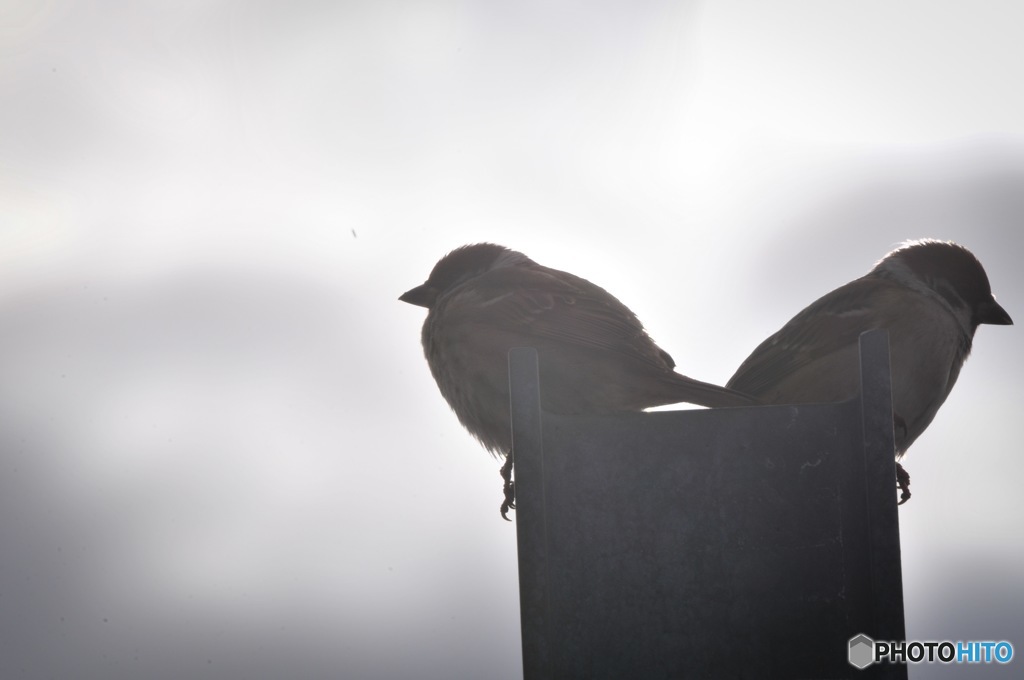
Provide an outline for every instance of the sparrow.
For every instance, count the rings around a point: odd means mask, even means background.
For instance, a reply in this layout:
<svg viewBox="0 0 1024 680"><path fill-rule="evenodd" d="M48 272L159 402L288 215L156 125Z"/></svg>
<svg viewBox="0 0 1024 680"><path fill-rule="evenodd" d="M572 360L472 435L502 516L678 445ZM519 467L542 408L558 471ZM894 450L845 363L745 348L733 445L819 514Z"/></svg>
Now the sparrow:
<svg viewBox="0 0 1024 680"><path fill-rule="evenodd" d="M995 301L986 272L977 258L965 247L952 242L927 239L905 242L885 256L865 275L830 292L808 306L753 351L727 383L727 387L752 395L769 404L841 401L855 396L859 389L858 337L867 330L886 329L889 334L896 457L899 461L917 438L924 432L951 391L970 352L976 328L981 324L1008 325L1013 323L1007 312ZM909 475L898 462L896 471L903 504L910 497Z"/></svg>
<svg viewBox="0 0 1024 680"><path fill-rule="evenodd" d="M533 347L538 351L542 409L556 414L609 414L686 401L708 407L742 406L757 403L746 395L676 373L674 359L651 339L634 313L606 290L578 276L538 264L524 254L499 245L482 243L458 247L439 260L424 283L402 294L398 300L429 309L422 331L422 345L427 362L441 393L463 425L490 453L507 458L502 474L506 483L502 517L515 502L511 482L511 435L507 354L513 347Z"/></svg>

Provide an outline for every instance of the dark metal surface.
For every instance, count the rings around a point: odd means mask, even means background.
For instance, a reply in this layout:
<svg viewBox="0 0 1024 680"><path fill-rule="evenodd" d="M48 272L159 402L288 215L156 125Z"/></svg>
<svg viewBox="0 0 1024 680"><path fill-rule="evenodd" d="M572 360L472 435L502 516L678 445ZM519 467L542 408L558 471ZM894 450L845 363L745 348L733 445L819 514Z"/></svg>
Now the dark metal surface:
<svg viewBox="0 0 1024 680"><path fill-rule="evenodd" d="M601 417L566 417L540 412L536 352L523 348L510 352L524 673L526 678L797 678L906 677L905 666L876 666L860 672L847 664L847 640L860 632L876 639L903 639L903 613L887 338L883 332L862 337L862 398L839 403L627 414Z"/></svg>

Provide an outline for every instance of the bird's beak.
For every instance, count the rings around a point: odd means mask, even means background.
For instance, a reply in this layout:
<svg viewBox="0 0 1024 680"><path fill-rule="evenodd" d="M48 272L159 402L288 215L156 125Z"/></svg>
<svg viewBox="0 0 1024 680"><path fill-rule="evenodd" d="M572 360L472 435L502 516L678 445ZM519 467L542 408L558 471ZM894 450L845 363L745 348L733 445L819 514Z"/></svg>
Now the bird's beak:
<svg viewBox="0 0 1024 680"><path fill-rule="evenodd" d="M422 307L430 308L436 300L437 296L437 292L433 287L425 283L402 294L398 299L403 302Z"/></svg>
<svg viewBox="0 0 1024 680"><path fill-rule="evenodd" d="M1013 321L1007 312L993 298L986 302L979 311L978 319L980 324L1005 325L1013 325Z"/></svg>

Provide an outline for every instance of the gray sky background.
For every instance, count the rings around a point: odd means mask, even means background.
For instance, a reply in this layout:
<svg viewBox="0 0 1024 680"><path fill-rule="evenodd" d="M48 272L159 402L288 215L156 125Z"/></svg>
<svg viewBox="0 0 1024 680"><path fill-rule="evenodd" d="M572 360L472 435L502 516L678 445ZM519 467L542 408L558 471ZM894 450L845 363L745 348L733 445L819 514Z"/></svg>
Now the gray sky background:
<svg viewBox="0 0 1024 680"><path fill-rule="evenodd" d="M497 464L464 432L437 392L418 347L423 311L397 302L397 295L422 281L440 255L461 244L491 239L595 281L629 304L688 375L722 383L755 345L816 297L864 272L904 238L943 237L968 245L985 264L998 299L1019 322L1024 318L1024 57L1016 2L289 2L50 2L0 1L0 674L5 678L515 678L521 673L514 525L500 521ZM1008 639L1024 650L1024 561L1018 420L1024 382L1018 327L982 327L955 392L907 457L915 498L901 510L908 636L918 639ZM1009 677L1014 668L929 668L911 675Z"/></svg>

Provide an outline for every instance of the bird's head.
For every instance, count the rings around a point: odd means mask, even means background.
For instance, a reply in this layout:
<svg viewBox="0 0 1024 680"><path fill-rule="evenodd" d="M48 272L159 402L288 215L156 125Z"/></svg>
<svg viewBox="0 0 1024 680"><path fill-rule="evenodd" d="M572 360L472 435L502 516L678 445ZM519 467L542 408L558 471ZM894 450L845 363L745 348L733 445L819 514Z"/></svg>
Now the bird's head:
<svg viewBox="0 0 1024 680"><path fill-rule="evenodd" d="M469 280L497 268L525 264L535 264L528 257L521 253L499 245L488 243L481 243L462 246L450 252L439 260L424 283L404 293L399 297L400 301L430 309L442 295Z"/></svg>
<svg viewBox="0 0 1024 680"><path fill-rule="evenodd" d="M1012 318L995 300L985 271L979 260L966 248L953 242L927 239L906 242L886 255L872 270L872 274L892 279L917 290L936 294L946 301L956 315L969 325L972 331L980 324L1012 325Z"/></svg>

